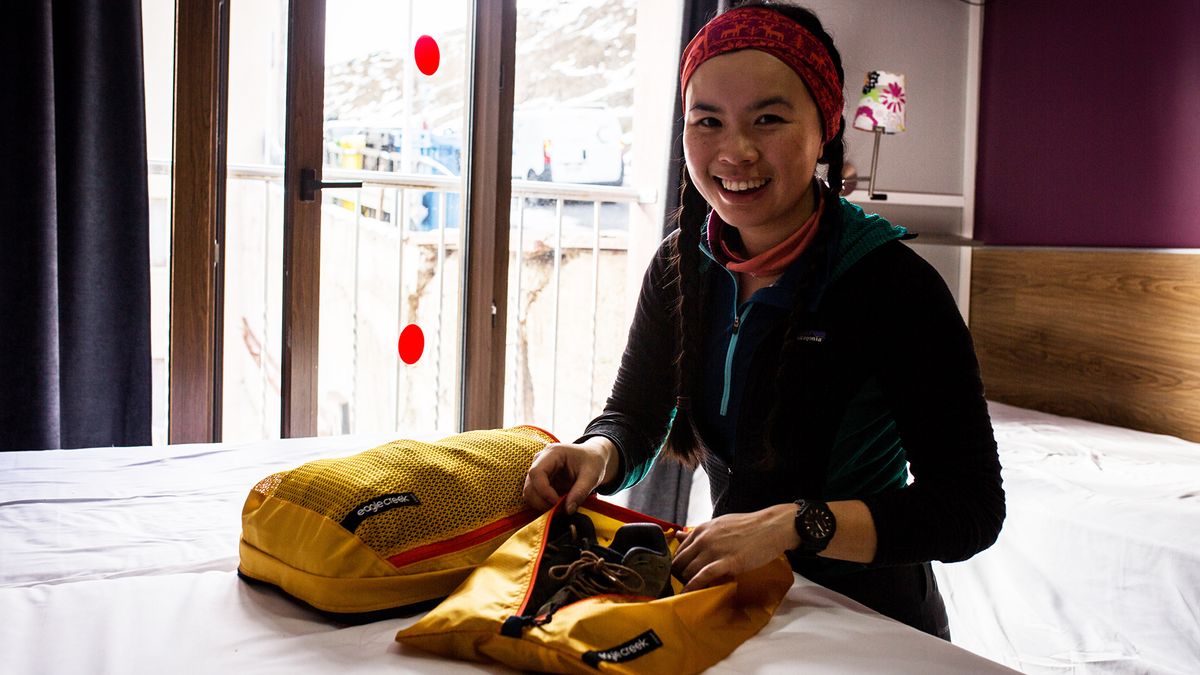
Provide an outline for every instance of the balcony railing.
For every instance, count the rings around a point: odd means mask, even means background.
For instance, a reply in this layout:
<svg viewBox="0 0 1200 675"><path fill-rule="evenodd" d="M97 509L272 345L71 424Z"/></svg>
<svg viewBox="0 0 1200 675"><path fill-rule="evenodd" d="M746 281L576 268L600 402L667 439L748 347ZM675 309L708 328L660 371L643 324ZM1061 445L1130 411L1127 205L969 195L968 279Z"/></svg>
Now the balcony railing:
<svg viewBox="0 0 1200 675"><path fill-rule="evenodd" d="M340 410L322 412L322 433L377 431L415 426L445 429L457 425L457 349L461 342L457 307L448 313L446 287L461 280L461 217L451 217L454 198L461 202L463 185L461 177L334 168L324 168L323 179L331 181L361 181L364 188L325 191L322 237L354 239L352 259L337 262L351 267L345 281L325 280L321 283L346 283L350 322L348 374L336 386ZM625 262L629 226L628 205L654 203L657 194L632 188L513 180L510 240L509 336L507 343L506 422L539 423L554 430L565 417L574 426L590 418L596 410L600 328L623 339L629 316L616 309L629 303L601 297L601 280ZM278 406L278 340L280 308L272 297L270 275L282 264L271 258L281 214L283 166L232 164L226 168L229 181L263 183L261 207L239 205L241 215L261 208L257 238L263 257L258 270L226 270L226 290L262 286L261 299L253 301L255 319L243 318L245 343L257 370L254 396L263 437L278 433L270 411ZM406 324L404 304L433 303L434 317L424 325L437 327L426 335L436 401L431 416L413 418L413 391L401 391L413 379L391 349L390 416L366 410L379 392L379 349L366 349L367 332L381 333L376 317L381 284L396 286L384 296L395 298L396 337ZM415 272L421 282L404 298L406 266L424 259L405 250L415 246L424 250L432 263ZM579 383L572 379L573 399L560 411L560 386L564 372L581 375L586 367L586 395L579 395ZM384 281L379 262L364 262L374 249L385 249L394 266ZM605 372L614 372L621 344L604 344ZM560 352L564 307L572 317L566 356ZM150 162L151 174L169 174L170 162ZM229 283L232 274L245 278L252 273L264 277L244 284ZM457 265L457 276L446 271L452 257ZM564 265L571 265L571 282L564 282ZM587 317L587 327L575 324L582 314ZM552 295L547 316L545 290ZM536 405L530 398L539 389ZM227 222L227 238L234 232ZM582 271L590 256L590 270Z"/></svg>

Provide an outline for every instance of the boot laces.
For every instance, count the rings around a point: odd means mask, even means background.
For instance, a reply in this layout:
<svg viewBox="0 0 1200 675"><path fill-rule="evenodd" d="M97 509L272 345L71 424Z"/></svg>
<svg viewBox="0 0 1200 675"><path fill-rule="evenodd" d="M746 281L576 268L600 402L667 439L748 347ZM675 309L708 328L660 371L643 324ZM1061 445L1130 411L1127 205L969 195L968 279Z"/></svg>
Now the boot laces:
<svg viewBox="0 0 1200 675"><path fill-rule="evenodd" d="M624 565L606 561L590 550L583 550L580 558L568 564L552 566L548 571L548 575L556 581L566 581L563 589L580 599L597 595L616 593L635 594L646 586L644 579L636 570Z"/></svg>

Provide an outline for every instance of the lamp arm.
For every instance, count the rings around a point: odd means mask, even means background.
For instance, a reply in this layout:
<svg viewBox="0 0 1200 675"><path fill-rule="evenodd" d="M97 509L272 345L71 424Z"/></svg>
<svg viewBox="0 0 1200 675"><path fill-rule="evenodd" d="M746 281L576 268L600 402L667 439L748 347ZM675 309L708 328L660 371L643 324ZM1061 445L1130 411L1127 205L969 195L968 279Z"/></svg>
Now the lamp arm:
<svg viewBox="0 0 1200 675"><path fill-rule="evenodd" d="M877 171L877 162L880 144L880 140L883 134L883 129L876 125L873 130L874 134L874 147L872 157L868 188L868 195L869 199L875 199L875 183Z"/></svg>

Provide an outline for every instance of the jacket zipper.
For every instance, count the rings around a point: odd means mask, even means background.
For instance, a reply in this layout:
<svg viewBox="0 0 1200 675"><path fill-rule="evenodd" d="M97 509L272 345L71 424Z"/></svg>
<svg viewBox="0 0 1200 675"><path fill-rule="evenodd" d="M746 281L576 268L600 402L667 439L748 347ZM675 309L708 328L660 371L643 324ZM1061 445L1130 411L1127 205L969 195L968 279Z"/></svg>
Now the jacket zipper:
<svg viewBox="0 0 1200 675"><path fill-rule="evenodd" d="M752 308L752 304L747 303L745 309L741 312L740 316L735 312L733 319L732 332L726 355L724 371L724 385L720 413L723 416L727 415L729 402L731 394L731 384L733 360L741 324L745 321ZM735 279L735 295L737 291L737 285Z"/></svg>
<svg viewBox="0 0 1200 675"><path fill-rule="evenodd" d="M740 291L736 275L719 263L713 255L705 247L701 246L701 251L729 275L733 283L732 324L732 332L725 360L723 378L723 392L721 402L720 413L723 417L727 415L731 391L732 367L740 326L746 319L752 308L752 304L748 302L739 315L738 308L738 298Z"/></svg>

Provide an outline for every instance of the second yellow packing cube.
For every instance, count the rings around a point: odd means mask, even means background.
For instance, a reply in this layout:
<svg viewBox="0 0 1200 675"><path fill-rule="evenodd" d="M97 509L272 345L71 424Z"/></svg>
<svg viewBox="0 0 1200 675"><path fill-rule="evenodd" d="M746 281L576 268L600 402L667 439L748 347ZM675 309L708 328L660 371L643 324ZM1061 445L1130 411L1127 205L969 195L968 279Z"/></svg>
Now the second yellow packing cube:
<svg viewBox="0 0 1200 675"><path fill-rule="evenodd" d="M766 625L794 581L791 569L783 557L723 585L681 594L678 580L671 580L676 594L660 599L633 599L628 596L602 595L579 600L558 609L548 623L511 630L514 617L523 612L545 546L552 516L562 513L561 504L519 530L484 561L451 596L395 638L402 643L442 655L479 662L499 662L518 669L562 673L670 673L674 675L699 672L717 663ZM600 545L608 546L620 525L631 522L654 522L665 530L670 548L675 551L674 526L591 497L578 510L592 519Z"/></svg>
<svg viewBox="0 0 1200 675"><path fill-rule="evenodd" d="M346 458L317 460L265 478L249 492L243 511L239 575L248 580L270 584L303 603L350 623L414 612L447 595L509 536L538 516L523 503L522 486L534 454L556 439L541 429L525 426L506 429L466 432L430 443L402 439Z"/></svg>

